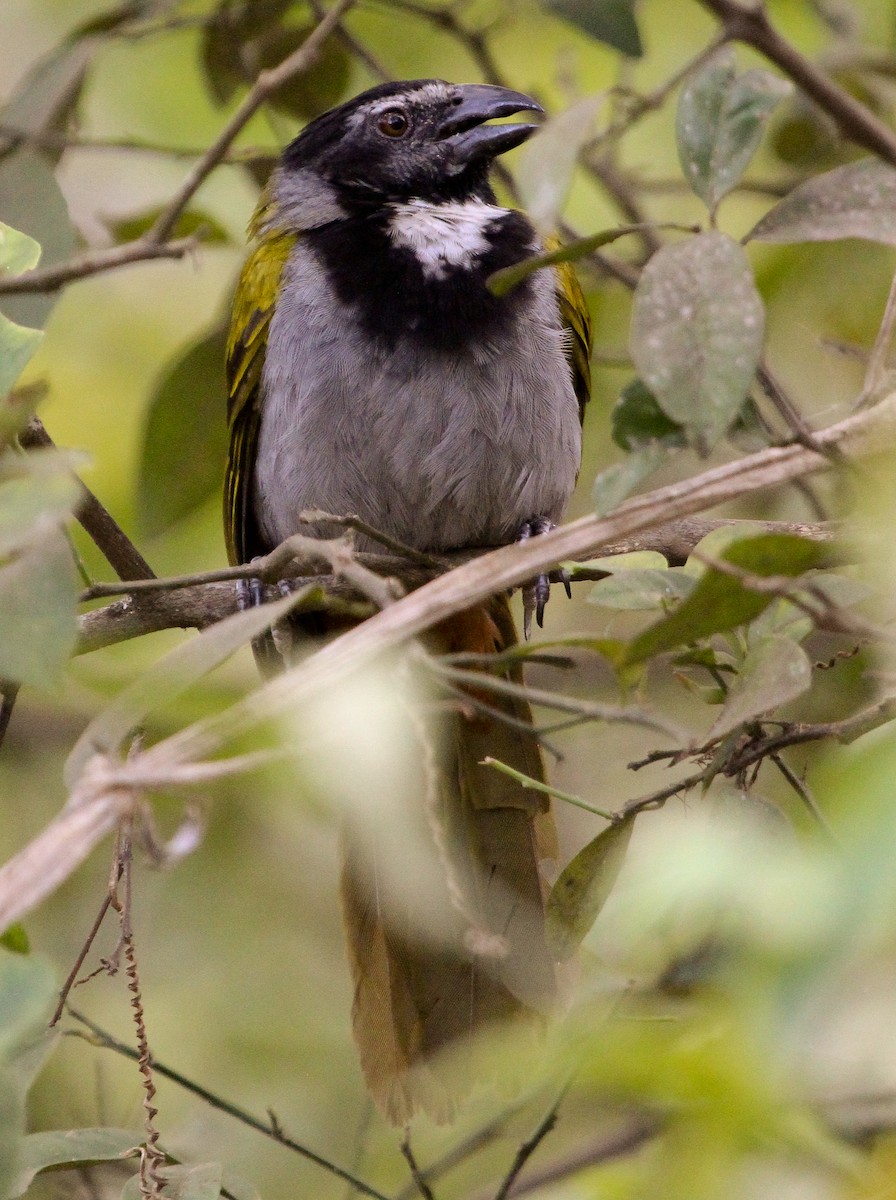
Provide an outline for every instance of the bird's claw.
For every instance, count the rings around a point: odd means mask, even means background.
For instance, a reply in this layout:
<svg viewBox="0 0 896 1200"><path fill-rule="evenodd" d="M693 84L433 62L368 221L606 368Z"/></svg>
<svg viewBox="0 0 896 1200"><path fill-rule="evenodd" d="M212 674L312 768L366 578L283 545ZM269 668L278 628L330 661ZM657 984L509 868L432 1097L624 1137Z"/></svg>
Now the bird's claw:
<svg viewBox="0 0 896 1200"><path fill-rule="evenodd" d="M523 623L524 640L530 640L533 614L539 628L543 627L544 611L550 596L550 579L548 573L542 572L533 580L523 586L522 593L524 614ZM517 542L525 542L531 538L548 532L554 528L554 524L547 517L533 517L524 523L519 530ZM560 578L568 597L572 596L569 574L565 569L561 569Z"/></svg>

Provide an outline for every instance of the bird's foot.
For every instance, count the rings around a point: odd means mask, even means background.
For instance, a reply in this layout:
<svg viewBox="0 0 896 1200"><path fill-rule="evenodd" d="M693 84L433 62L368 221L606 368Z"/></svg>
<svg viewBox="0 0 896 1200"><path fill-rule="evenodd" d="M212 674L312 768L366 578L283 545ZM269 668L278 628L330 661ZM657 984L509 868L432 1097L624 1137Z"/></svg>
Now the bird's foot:
<svg viewBox="0 0 896 1200"><path fill-rule="evenodd" d="M533 612L539 628L543 627L544 610L550 596L550 581L548 573L542 572L533 580L522 586L522 592L524 613L523 630L525 640L530 639ZM525 542L531 538L551 531L556 526L548 517L538 516L525 521L518 531L517 542ZM572 596L569 576L565 569L561 569L560 578L568 597Z"/></svg>

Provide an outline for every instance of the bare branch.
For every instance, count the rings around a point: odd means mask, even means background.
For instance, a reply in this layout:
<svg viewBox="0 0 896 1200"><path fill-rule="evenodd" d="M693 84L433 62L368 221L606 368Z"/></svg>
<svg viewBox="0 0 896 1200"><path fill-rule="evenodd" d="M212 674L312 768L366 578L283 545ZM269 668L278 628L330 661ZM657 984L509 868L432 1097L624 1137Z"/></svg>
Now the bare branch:
<svg viewBox="0 0 896 1200"><path fill-rule="evenodd" d="M20 275L0 279L0 294L23 294L52 292L71 282L134 263L157 259L178 259L193 251L200 243L196 236L161 242L150 241L145 236L108 249L88 251L65 262L33 270Z"/></svg>

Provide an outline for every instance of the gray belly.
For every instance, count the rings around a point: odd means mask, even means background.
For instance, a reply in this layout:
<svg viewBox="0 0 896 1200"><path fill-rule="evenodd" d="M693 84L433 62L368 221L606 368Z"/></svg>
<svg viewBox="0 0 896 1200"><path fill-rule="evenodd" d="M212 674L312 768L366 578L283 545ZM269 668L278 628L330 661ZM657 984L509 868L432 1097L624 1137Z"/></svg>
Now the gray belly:
<svg viewBox="0 0 896 1200"><path fill-rule="evenodd" d="M580 428L550 271L539 273L531 302L503 344L479 346L475 351L436 354L408 336L391 352L370 346L352 312L331 293L319 264L300 245L291 261L271 328L262 383L262 415L253 497L262 532L273 545L298 530L300 512L316 507L340 515L357 514L377 528L417 548L436 550L511 542L524 521L536 515L559 521L573 488L580 459Z"/></svg>

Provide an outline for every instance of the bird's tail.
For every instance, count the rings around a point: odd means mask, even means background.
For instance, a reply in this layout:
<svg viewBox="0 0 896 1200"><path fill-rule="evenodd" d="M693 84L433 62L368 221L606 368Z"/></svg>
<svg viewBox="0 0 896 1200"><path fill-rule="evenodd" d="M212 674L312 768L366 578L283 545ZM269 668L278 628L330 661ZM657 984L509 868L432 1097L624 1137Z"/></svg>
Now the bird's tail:
<svg viewBox="0 0 896 1200"><path fill-rule="evenodd" d="M458 1100L473 1082L464 1053L470 1038L495 1023L513 1021L540 1027L555 998L555 966L545 941L542 861L555 857L555 835L546 797L480 762L489 755L536 779L543 779L543 766L528 704L517 696L508 696L473 690L465 710L442 714L422 738L426 763L420 804L438 878L426 881L426 902L391 884L377 868L378 849L370 840L347 833L342 884L343 907L354 986L353 1025L364 1075L375 1101L395 1124L405 1124L418 1109L438 1120L450 1120ZM442 651L496 652L515 644L516 636L507 600L500 597L445 622L434 634ZM434 904L440 913L436 931L425 927Z"/></svg>

